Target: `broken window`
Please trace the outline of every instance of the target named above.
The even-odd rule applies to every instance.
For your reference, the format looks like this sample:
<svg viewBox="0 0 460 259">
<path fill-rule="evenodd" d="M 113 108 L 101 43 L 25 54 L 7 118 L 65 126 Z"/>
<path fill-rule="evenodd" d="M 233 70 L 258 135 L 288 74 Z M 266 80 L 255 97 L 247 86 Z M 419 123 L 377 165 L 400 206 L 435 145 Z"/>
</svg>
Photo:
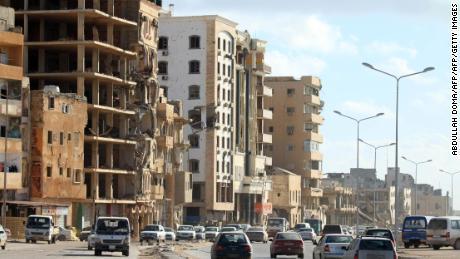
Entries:
<svg viewBox="0 0 460 259">
<path fill-rule="evenodd" d="M 49 166 L 46 168 L 47 176 L 48 177 L 52 177 L 52 168 L 53 167 Z"/>
<path fill-rule="evenodd" d="M 49 96 L 48 99 L 48 109 L 54 109 L 55 107 L 55 100 L 54 96 Z"/>
<path fill-rule="evenodd" d="M 81 181 L 81 170 L 77 169 L 74 171 L 74 183 L 80 183 Z"/>
<path fill-rule="evenodd" d="M 62 132 L 60 132 L 60 145 L 63 145 L 64 143 L 64 133 Z"/>
<path fill-rule="evenodd" d="M 200 99 L 200 87 L 197 85 L 191 85 L 193 86 L 189 86 L 189 99 L 192 100 L 196 99 Z"/>
<path fill-rule="evenodd" d="M 69 178 L 71 177 L 71 168 L 67 168 L 67 176 L 66 174 L 67 178 Z"/>
<path fill-rule="evenodd" d="M 52 144 L 53 140 L 52 137 L 53 139 L 52 132 L 53 131 L 48 131 L 47 138 L 47 142 L 48 144 Z"/>
<path fill-rule="evenodd" d="M 295 108 L 293 107 L 287 107 L 286 110 L 288 114 L 288 116 L 292 116 L 295 111 Z"/>
<path fill-rule="evenodd" d="M 189 162 L 189 170 L 193 173 L 199 173 L 199 160 L 195 159 L 190 159 Z"/>
<path fill-rule="evenodd" d="M 200 72 L 200 61 L 196 60 L 193 60 L 189 62 L 189 73 L 192 74 L 199 74 Z"/>
<path fill-rule="evenodd" d="M 163 36 L 161 37 L 159 37 L 158 49 L 161 50 L 167 50 L 168 48 L 168 38 Z"/>
<path fill-rule="evenodd" d="M 294 133 L 294 126 L 287 126 L 286 131 L 287 129 L 287 135 L 292 136 Z"/>
<path fill-rule="evenodd" d="M 159 61 L 158 64 L 158 74 L 163 75 L 167 75 L 168 73 L 168 62 L 164 61 Z"/>
<path fill-rule="evenodd" d="M 64 169 L 61 167 L 59 169 L 59 175 L 62 176 L 63 176 Z"/>
<path fill-rule="evenodd" d="M 200 47 L 200 36 L 196 35 L 194 35 L 189 37 L 189 48 L 192 49 L 199 49 Z"/>
<path fill-rule="evenodd" d="M 201 120 L 201 111 L 199 110 L 191 110 L 188 112 L 188 116 L 189 120 L 191 120 L 190 126 L 195 129 L 201 129 L 202 125 Z"/>
<path fill-rule="evenodd" d="M 291 88 L 288 88 L 287 91 L 287 95 L 289 96 L 293 96 L 295 93 L 295 89 Z"/>
<path fill-rule="evenodd" d="M 190 147 L 193 148 L 199 148 L 199 135 L 197 134 L 191 134 L 190 136 L 189 134 L 189 139 Z"/>
</svg>

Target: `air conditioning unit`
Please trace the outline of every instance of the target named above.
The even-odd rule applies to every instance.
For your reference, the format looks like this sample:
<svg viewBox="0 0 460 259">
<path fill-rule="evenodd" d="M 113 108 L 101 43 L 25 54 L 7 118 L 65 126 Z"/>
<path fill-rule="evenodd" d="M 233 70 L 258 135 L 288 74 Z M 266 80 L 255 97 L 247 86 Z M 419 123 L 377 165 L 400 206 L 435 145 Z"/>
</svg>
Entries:
<svg viewBox="0 0 460 259">
<path fill-rule="evenodd" d="M 166 50 L 164 51 L 162 51 L 162 56 L 168 56 L 169 54 L 170 53 Z"/>
<path fill-rule="evenodd" d="M 168 80 L 168 76 L 166 75 L 164 75 L 160 78 L 163 80 Z"/>
</svg>

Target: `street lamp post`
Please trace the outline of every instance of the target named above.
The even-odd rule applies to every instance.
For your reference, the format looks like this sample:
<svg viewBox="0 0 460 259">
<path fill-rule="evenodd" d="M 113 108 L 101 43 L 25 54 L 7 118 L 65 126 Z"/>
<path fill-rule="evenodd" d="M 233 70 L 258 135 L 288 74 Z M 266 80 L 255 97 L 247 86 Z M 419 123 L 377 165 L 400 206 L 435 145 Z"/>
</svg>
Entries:
<svg viewBox="0 0 460 259">
<path fill-rule="evenodd" d="M 377 151 L 378 149 L 395 145 L 395 143 L 392 143 L 384 145 L 376 146 L 369 143 L 361 139 L 359 139 L 359 141 L 373 148 L 374 150 L 374 169 L 376 176 L 374 182 L 373 204 L 373 214 L 374 224 L 376 220 L 376 186 L 377 176 L 376 167 Z"/>
<path fill-rule="evenodd" d="M 360 131 L 359 130 L 360 124 L 362 121 L 377 117 L 384 115 L 384 113 L 379 113 L 375 115 L 368 117 L 360 119 L 357 119 L 350 116 L 344 114 L 339 111 L 335 110 L 333 112 L 339 115 L 350 119 L 356 122 L 357 124 L 357 158 L 356 163 L 357 161 L 357 167 L 355 168 L 359 168 L 359 135 Z"/>
<path fill-rule="evenodd" d="M 374 67 L 368 63 L 363 63 L 361 64 L 371 69 L 389 76 L 396 80 L 396 111 L 395 134 L 395 141 L 396 145 L 395 150 L 395 231 L 397 231 L 399 226 L 398 218 L 399 212 L 399 193 L 398 186 L 399 182 L 398 155 L 399 146 L 398 145 L 398 128 L 399 106 L 399 83 L 400 79 L 411 76 L 431 71 L 435 69 L 434 67 L 428 67 L 421 71 L 413 73 L 400 76 L 399 77 Z"/>
<path fill-rule="evenodd" d="M 454 172 L 450 172 L 440 169 L 440 172 L 443 172 L 449 174 L 451 177 L 451 190 L 452 204 L 453 207 L 453 198 L 454 200 L 453 191 L 453 184 L 454 176 L 459 173 L 460 173 L 460 171 Z M 452 210 L 451 213 L 452 215 Z"/>
<path fill-rule="evenodd" d="M 417 207 L 418 201 L 417 192 L 418 186 L 417 188 L 418 178 L 418 165 L 421 164 L 425 163 L 432 162 L 432 159 L 426 160 L 427 161 L 416 162 L 409 159 L 404 156 L 402 156 L 403 159 L 414 164 L 416 166 L 415 175 L 415 207 L 414 214 L 417 215 Z"/>
</svg>

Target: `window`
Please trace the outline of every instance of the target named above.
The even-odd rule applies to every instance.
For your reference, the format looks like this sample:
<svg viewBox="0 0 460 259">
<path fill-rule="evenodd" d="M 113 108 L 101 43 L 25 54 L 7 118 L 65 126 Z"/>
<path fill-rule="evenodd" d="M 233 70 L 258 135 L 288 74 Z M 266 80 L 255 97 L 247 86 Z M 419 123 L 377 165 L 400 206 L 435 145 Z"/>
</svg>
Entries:
<svg viewBox="0 0 460 259">
<path fill-rule="evenodd" d="M 225 88 L 222 92 L 222 96 L 223 94 L 222 99 L 225 100 L 226 98 L 226 93 Z"/>
<path fill-rule="evenodd" d="M 200 47 L 200 36 L 194 35 L 189 37 L 189 48 L 192 49 L 199 49 Z"/>
<path fill-rule="evenodd" d="M 53 139 L 52 132 L 53 131 L 48 131 L 47 138 L 47 142 L 48 144 L 52 144 L 53 140 L 52 137 Z"/>
<path fill-rule="evenodd" d="M 220 100 L 220 83 L 217 87 L 217 99 Z"/>
<path fill-rule="evenodd" d="M 218 49 L 220 49 L 221 41 L 220 37 L 219 39 L 218 37 Z"/>
<path fill-rule="evenodd" d="M 288 88 L 287 91 L 287 95 L 289 96 L 293 96 L 295 93 L 295 89 L 291 88 Z"/>
<path fill-rule="evenodd" d="M 67 178 L 69 178 L 71 177 L 71 168 L 67 168 L 67 176 L 66 174 Z"/>
<path fill-rule="evenodd" d="M 161 50 L 167 50 L 168 48 L 168 39 L 169 38 L 161 36 L 163 37 L 159 37 L 158 49 Z"/>
<path fill-rule="evenodd" d="M 227 149 L 230 149 L 230 138 L 227 138 Z"/>
<path fill-rule="evenodd" d="M 287 126 L 286 131 L 287 129 L 287 135 L 292 136 L 294 133 L 294 126 Z"/>
<path fill-rule="evenodd" d="M 220 168 L 219 164 L 219 160 L 216 160 L 216 170 L 218 173 Z"/>
<path fill-rule="evenodd" d="M 48 177 L 52 177 L 52 168 L 53 167 L 49 166 L 46 168 L 47 176 Z"/>
<path fill-rule="evenodd" d="M 221 137 L 222 148 L 225 148 L 225 138 L 223 137 Z"/>
<path fill-rule="evenodd" d="M 189 99 L 191 100 L 200 99 L 200 87 L 197 85 L 191 85 L 193 86 L 189 86 Z"/>
<path fill-rule="evenodd" d="M 71 135 L 73 134 L 69 133 L 68 132 L 68 136 L 67 141 L 71 141 Z"/>
<path fill-rule="evenodd" d="M 190 159 L 189 162 L 189 170 L 193 173 L 199 173 L 199 160 L 195 159 Z"/>
<path fill-rule="evenodd" d="M 305 123 L 304 126 L 304 130 L 307 131 L 312 131 L 314 128 L 314 124 L 310 123 Z"/>
<path fill-rule="evenodd" d="M 74 183 L 80 183 L 81 181 L 81 170 L 77 169 L 74 171 Z"/>
<path fill-rule="evenodd" d="M 158 74 L 163 75 L 167 75 L 168 73 L 168 62 L 164 61 L 159 61 L 158 64 Z"/>
<path fill-rule="evenodd" d="M 60 132 L 60 145 L 63 145 L 64 141 L 64 133 L 62 132 Z"/>
<path fill-rule="evenodd" d="M 226 51 L 226 41 L 227 40 L 223 39 L 223 45 L 222 43 L 223 47 L 223 51 Z"/>
<path fill-rule="evenodd" d="M 228 101 L 231 101 L 231 90 L 228 90 L 227 93 Z"/>
<path fill-rule="evenodd" d="M 160 86 L 161 89 L 163 89 L 163 94 L 167 99 L 168 95 L 168 87 L 166 86 Z"/>
<path fill-rule="evenodd" d="M 273 126 L 269 126 L 268 129 L 269 133 L 273 133 L 274 129 Z"/>
<path fill-rule="evenodd" d="M 220 74 L 220 62 L 218 62 L 217 67 L 217 73 Z"/>
<path fill-rule="evenodd" d="M 304 113 L 313 113 L 317 114 L 319 112 L 317 107 L 307 104 L 304 104 Z"/>
<path fill-rule="evenodd" d="M 216 146 L 219 147 L 220 145 L 220 138 L 221 137 L 217 136 L 216 141 Z"/>
<path fill-rule="evenodd" d="M 226 73 L 226 69 L 225 66 L 226 68 L 225 64 L 222 64 L 222 73 L 225 77 Z"/>
<path fill-rule="evenodd" d="M 293 151 L 294 149 L 294 145 L 290 144 L 288 144 L 287 147 L 287 151 Z"/>
<path fill-rule="evenodd" d="M 232 50 L 232 44 L 230 40 L 228 43 L 228 50 L 231 54 Z"/>
<path fill-rule="evenodd" d="M 227 68 L 228 72 L 227 75 L 230 76 L 231 76 L 231 66 L 230 64 Z"/>
<path fill-rule="evenodd" d="M 288 114 L 288 116 L 292 116 L 295 111 L 295 108 L 293 107 L 287 107 L 286 110 Z"/>
<path fill-rule="evenodd" d="M 200 62 L 197 60 L 193 60 L 189 62 L 189 73 L 192 74 L 199 74 L 200 72 Z"/>
<path fill-rule="evenodd" d="M 191 134 L 190 136 L 189 134 L 189 139 L 191 149 L 192 148 L 198 148 L 199 146 L 199 135 L 197 134 Z"/>
<path fill-rule="evenodd" d="M 190 125 L 192 128 L 199 129 L 202 127 L 201 115 L 201 111 L 199 110 L 190 110 L 188 113 L 188 117 L 191 121 Z"/>
<path fill-rule="evenodd" d="M 305 86 L 304 89 L 304 95 L 312 95 L 319 96 L 319 90 L 315 88 L 309 86 Z"/>
<path fill-rule="evenodd" d="M 225 173 L 225 163 L 226 162 L 222 161 L 221 168 L 221 172 Z"/>
<path fill-rule="evenodd" d="M 49 96 L 48 99 L 48 109 L 54 109 L 55 107 L 55 97 L 53 96 Z"/>
</svg>

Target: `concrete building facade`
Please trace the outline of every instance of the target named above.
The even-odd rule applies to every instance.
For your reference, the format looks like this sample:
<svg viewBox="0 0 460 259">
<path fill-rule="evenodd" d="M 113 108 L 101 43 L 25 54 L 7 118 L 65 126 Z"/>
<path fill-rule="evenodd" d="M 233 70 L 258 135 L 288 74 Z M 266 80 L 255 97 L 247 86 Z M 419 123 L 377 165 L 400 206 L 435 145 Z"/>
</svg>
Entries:
<svg viewBox="0 0 460 259">
<path fill-rule="evenodd" d="M 28 161 L 29 145 L 28 134 L 29 108 L 28 104 L 29 92 L 29 79 L 23 76 L 23 56 L 24 38 L 19 27 L 15 27 L 15 18 L 14 9 L 4 7 L 0 7 L 0 189 L 4 190 L 4 183 L 5 171 L 7 174 L 7 180 L 6 187 L 8 200 L 24 199 L 28 182 L 25 178 L 29 165 Z M 3 191 L 0 195 L 3 197 Z"/>
<path fill-rule="evenodd" d="M 320 201 L 321 205 L 326 205 L 327 209 L 325 213 L 326 215 L 326 224 L 354 225 L 356 222 L 356 213 L 357 209 L 356 204 L 356 195 L 351 187 L 344 187 L 342 182 L 338 179 L 331 178 L 323 178 L 321 182 L 321 186 L 323 190 L 323 196 Z"/>
<path fill-rule="evenodd" d="M 433 185 L 427 184 L 416 184 L 417 192 L 417 205 L 415 202 L 415 192 L 414 194 L 412 210 L 411 214 L 415 215 L 415 207 L 417 207 L 417 215 L 441 216 L 452 215 L 451 212 L 452 210 L 448 191 L 446 195 L 442 195 L 442 189 L 434 189 Z"/>
<path fill-rule="evenodd" d="M 321 213 L 320 204 L 320 199 L 323 195 L 323 191 L 320 187 L 320 183 L 322 175 L 322 155 L 319 148 L 324 139 L 318 130 L 324 120 L 321 114 L 323 103 L 320 99 L 319 94 L 322 87 L 320 79 L 312 76 L 304 76 L 297 80 L 292 77 L 267 77 L 265 80 L 266 85 L 273 89 L 273 97 L 267 99 L 265 103 L 265 107 L 273 112 L 273 120 L 267 122 L 265 125 L 267 132 L 272 133 L 273 139 L 273 144 L 271 150 L 271 154 L 273 158 L 273 166 L 284 168 L 302 177 L 302 196 L 303 218 L 319 218 Z"/>
<path fill-rule="evenodd" d="M 184 113 L 190 121 L 190 125 L 185 128 L 184 133 L 190 144 L 190 148 L 187 154 L 188 171 L 193 173 L 193 189 L 192 202 L 185 205 L 184 212 L 184 221 L 191 223 L 197 223 L 231 221 L 233 217 L 234 203 L 234 166 L 235 160 L 233 154 L 235 143 L 234 129 L 235 123 L 235 95 L 234 91 L 235 77 L 235 69 L 236 23 L 218 16 L 205 16 L 175 17 L 170 13 L 165 13 L 160 16 L 158 71 L 160 84 L 170 98 L 184 100 Z"/>
<path fill-rule="evenodd" d="M 235 113 L 239 115 L 235 121 L 234 187 L 235 195 L 235 208 L 234 221 L 237 222 L 261 225 L 267 217 L 271 206 L 268 202 L 268 194 L 271 189 L 271 180 L 266 176 L 272 165 L 272 159 L 267 150 L 272 143 L 271 134 L 267 132 L 264 126 L 265 122 L 273 118 L 272 112 L 264 107 L 265 98 L 272 96 L 272 89 L 265 85 L 265 76 L 271 72 L 271 68 L 264 63 L 266 42 L 261 40 L 251 38 L 248 32 L 237 31 L 236 58 L 235 92 L 236 96 L 235 104 L 236 108 Z"/>
<path fill-rule="evenodd" d="M 273 209 L 271 216 L 276 217 L 285 217 L 289 222 L 292 229 L 295 225 L 295 224 L 303 222 L 302 217 L 302 188 L 301 181 L 302 177 L 287 170 L 278 167 L 274 167 L 270 174 L 273 183 L 273 187 L 270 193 L 269 201 L 272 203 Z"/>
</svg>

